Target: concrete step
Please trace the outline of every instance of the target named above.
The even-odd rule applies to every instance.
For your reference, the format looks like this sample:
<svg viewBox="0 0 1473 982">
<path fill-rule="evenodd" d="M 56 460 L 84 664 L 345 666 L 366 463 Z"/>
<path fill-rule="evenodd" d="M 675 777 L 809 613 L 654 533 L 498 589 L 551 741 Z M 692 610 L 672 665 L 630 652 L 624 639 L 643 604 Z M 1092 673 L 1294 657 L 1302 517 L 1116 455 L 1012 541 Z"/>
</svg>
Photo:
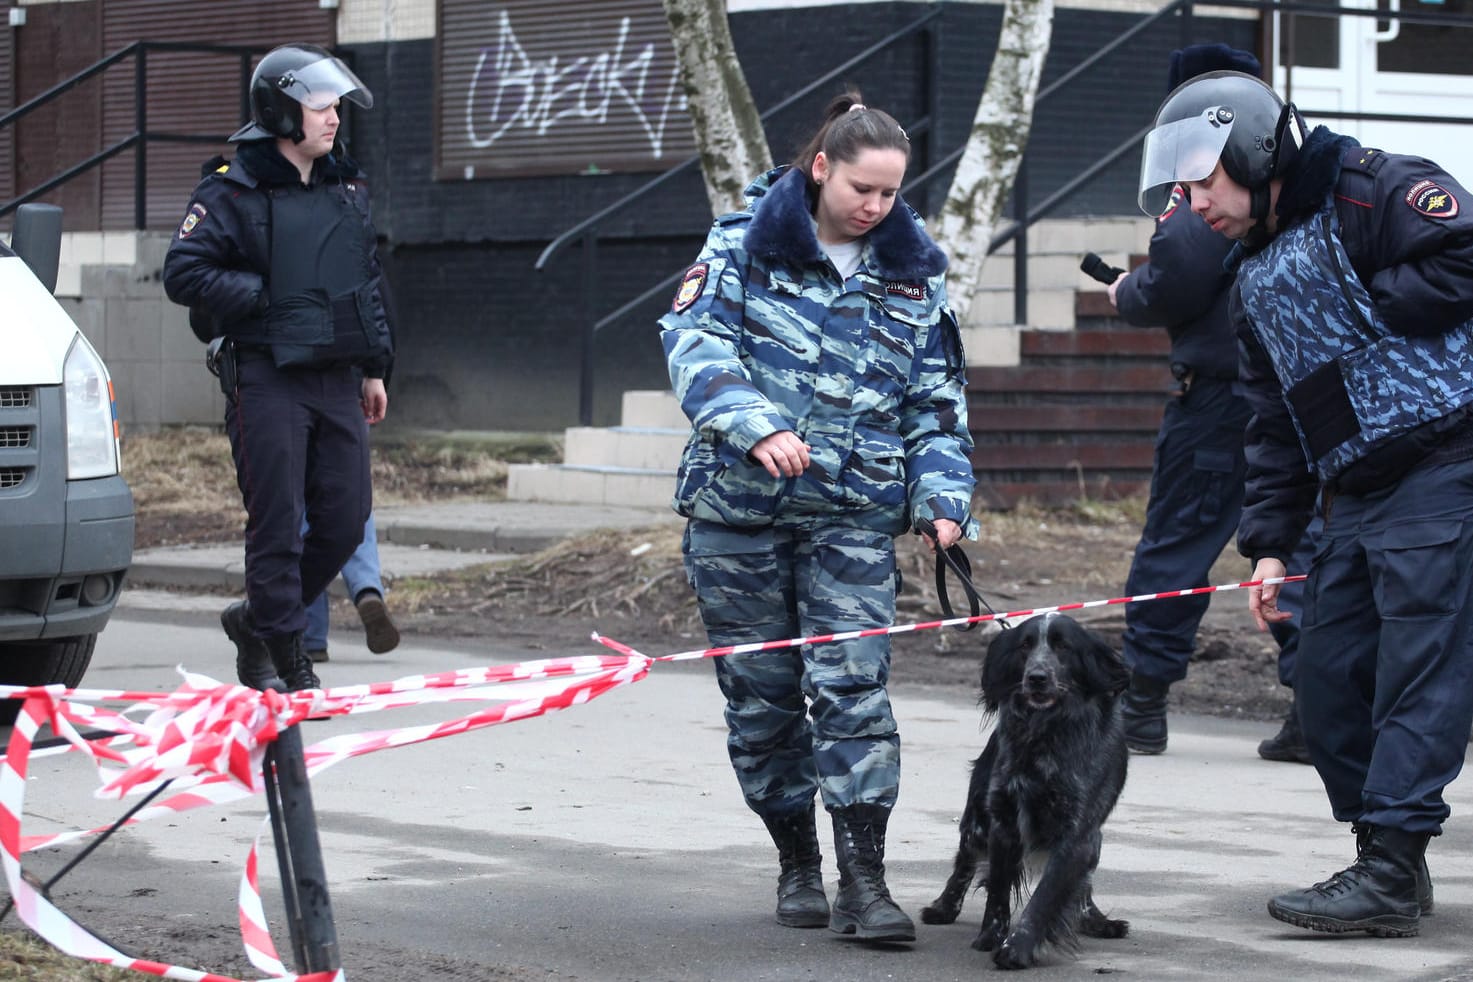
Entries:
<svg viewBox="0 0 1473 982">
<path fill-rule="evenodd" d="M 617 426 L 613 427 L 576 427 L 565 430 L 564 443 L 564 464 L 582 466 L 609 466 L 674 473 L 690 433 L 690 427 L 679 429 Z"/>
<path fill-rule="evenodd" d="M 1155 223 L 1143 215 L 1139 217 L 1124 216 L 1072 219 L 1042 220 L 1028 230 L 1027 244 L 1030 261 L 1035 257 L 1056 254 L 1074 255 L 1076 264 L 1085 252 L 1126 254 L 1145 252 Z M 1013 255 L 1013 242 L 1008 242 L 993 254 L 993 258 Z"/>
<path fill-rule="evenodd" d="M 243 543 L 233 543 L 139 550 L 135 553 L 127 577 L 128 587 L 165 587 L 187 590 L 223 589 L 240 592 L 245 589 Z M 389 587 L 399 577 L 426 576 L 509 559 L 515 554 L 426 548 L 380 543 L 379 551 L 384 583 Z M 330 584 L 329 593 L 341 597 L 347 596 L 339 576 Z"/>
<path fill-rule="evenodd" d="M 1042 289 L 1029 288 L 1028 297 L 1027 322 L 1031 328 L 1062 330 L 1073 329 L 1075 321 L 1074 312 L 1076 286 Z M 967 317 L 967 327 L 1006 325 L 1016 324 L 1013 291 L 1009 288 L 982 289 L 977 293 Z"/>
<path fill-rule="evenodd" d="M 508 473 L 508 498 L 515 501 L 617 505 L 654 508 L 668 506 L 675 487 L 676 470 L 606 466 L 529 464 L 510 466 Z"/>
<path fill-rule="evenodd" d="M 470 500 L 375 506 L 375 522 L 379 535 L 379 556 L 386 585 L 398 578 L 430 575 L 511 559 L 517 555 L 539 551 L 565 539 L 603 529 L 637 529 L 682 521 L 667 506 L 674 474 L 662 481 L 666 489 L 663 499 L 646 508 L 622 503 L 607 506 L 585 503 L 546 504 L 531 502 Z M 244 546 L 239 542 L 196 546 L 164 547 L 137 551 L 127 579 L 131 588 L 216 589 L 243 591 Z M 334 595 L 345 596 L 340 578 L 329 587 Z"/>
<path fill-rule="evenodd" d="M 669 429 L 689 431 L 690 423 L 671 390 L 631 390 L 623 393 L 621 401 L 621 425 L 634 428 Z"/>
</svg>

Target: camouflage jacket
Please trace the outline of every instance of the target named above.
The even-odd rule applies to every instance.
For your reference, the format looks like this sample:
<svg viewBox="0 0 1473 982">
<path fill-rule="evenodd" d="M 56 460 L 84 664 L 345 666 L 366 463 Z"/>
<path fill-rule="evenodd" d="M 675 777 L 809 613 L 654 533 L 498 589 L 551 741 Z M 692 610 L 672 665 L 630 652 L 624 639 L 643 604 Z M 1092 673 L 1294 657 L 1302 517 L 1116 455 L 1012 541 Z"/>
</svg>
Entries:
<svg viewBox="0 0 1473 982">
<path fill-rule="evenodd" d="M 694 428 L 681 460 L 673 508 L 688 517 L 735 526 L 813 527 L 838 522 L 900 534 L 917 518 L 950 518 L 975 538 L 969 507 L 974 482 L 969 457 L 972 445 L 967 425 L 964 357 L 955 319 L 947 307 L 943 275 L 947 259 L 924 232 L 920 219 L 901 199 L 864 240 L 859 269 L 845 282 L 817 241 L 802 173 L 779 167 L 749 185 L 747 210 L 718 218 L 697 261 L 686 273 L 671 309 L 660 321 L 671 382 Z M 797 478 L 773 478 L 747 454 L 760 439 L 790 429 L 811 446 L 811 465 Z"/>
</svg>

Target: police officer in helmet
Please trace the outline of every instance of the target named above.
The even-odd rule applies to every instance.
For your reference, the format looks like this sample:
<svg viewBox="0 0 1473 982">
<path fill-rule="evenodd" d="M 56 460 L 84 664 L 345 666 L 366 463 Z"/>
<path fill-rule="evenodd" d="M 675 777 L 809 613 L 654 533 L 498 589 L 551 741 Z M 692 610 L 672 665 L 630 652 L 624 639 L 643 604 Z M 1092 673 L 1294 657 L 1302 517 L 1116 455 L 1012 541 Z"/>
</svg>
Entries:
<svg viewBox="0 0 1473 982">
<path fill-rule="evenodd" d="M 370 109 L 373 95 L 342 61 L 312 44 L 288 44 L 268 52 L 254 71 L 250 86 L 251 120 L 229 139 L 239 145 L 234 160 L 210 160 L 165 258 L 164 285 L 169 298 L 191 308 L 190 324 L 202 341 L 212 341 L 212 359 L 226 397 L 225 421 L 246 513 L 246 600 L 228 606 L 220 620 L 237 651 L 237 677 L 246 686 L 297 691 L 321 686 L 302 647 L 306 605 L 322 592 L 360 543 L 371 505 L 367 426 L 383 419 L 388 403 L 383 381 L 393 350 L 365 179 L 337 141 L 342 99 Z"/>
<path fill-rule="evenodd" d="M 1253 411 L 1246 435 L 1247 484 L 1238 548 L 1255 563 L 1253 579 L 1277 578 L 1319 499 L 1326 524 L 1307 582 L 1295 687 L 1306 744 L 1337 820 L 1348 823 L 1356 838 L 1355 862 L 1321 882 L 1271 899 L 1271 916 L 1311 930 L 1413 936 L 1433 900 L 1424 851 L 1450 813 L 1442 791 L 1462 769 L 1473 705 L 1473 358 L 1473 221 L 1468 194 L 1446 171 L 1427 159 L 1370 149 L 1320 126 L 1308 133 L 1299 113 L 1255 77 L 1215 72 L 1178 87 L 1161 107 L 1143 154 L 1140 204 L 1153 214 L 1177 181 L 1188 187 L 1194 213 L 1239 245 L 1227 261 L 1238 270 L 1232 307 L 1240 344 L 1240 375 Z M 1261 629 L 1288 616 L 1278 605 L 1280 586 L 1271 584 L 1250 591 L 1249 608 Z"/>
</svg>

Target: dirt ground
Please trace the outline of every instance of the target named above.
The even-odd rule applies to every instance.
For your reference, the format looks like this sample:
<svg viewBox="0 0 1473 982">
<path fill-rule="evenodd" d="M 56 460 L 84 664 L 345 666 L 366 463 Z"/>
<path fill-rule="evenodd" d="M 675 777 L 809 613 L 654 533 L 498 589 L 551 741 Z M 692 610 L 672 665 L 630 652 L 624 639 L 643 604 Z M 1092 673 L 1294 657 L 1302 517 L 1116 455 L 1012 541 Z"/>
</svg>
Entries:
<svg viewBox="0 0 1473 982">
<path fill-rule="evenodd" d="M 497 636 L 536 651 L 584 650 L 593 630 L 653 655 L 702 648 L 706 644 L 680 564 L 678 533 L 667 527 L 631 532 L 595 534 L 510 563 L 423 580 L 391 584 L 391 605 L 405 634 L 432 636 Z M 1137 499 L 1046 510 L 1024 504 L 1011 512 L 982 514 L 980 540 L 965 544 L 978 588 L 997 613 L 1121 596 L 1145 505 Z M 134 438 L 125 445 L 125 471 L 137 499 L 137 547 L 235 540 L 244 522 L 224 436 L 207 430 L 178 430 Z M 1286 713 L 1290 694 L 1276 679 L 1276 646 L 1249 621 L 1243 591 L 1216 594 L 1199 632 L 1197 650 L 1186 679 L 1171 688 L 1173 710 L 1272 721 Z M 544 437 L 511 435 L 477 442 L 424 438 L 376 441 L 374 456 L 375 498 L 384 504 L 462 497 L 502 498 L 509 462 L 557 458 L 561 448 Z M 995 627 L 984 625 L 965 633 L 948 628 L 894 636 L 893 678 L 899 682 L 976 688 L 981 653 Z M 924 622 L 940 618 L 931 562 L 917 537 L 907 536 L 898 544 L 904 579 L 898 623 Z M 1074 614 L 1118 648 L 1125 608 L 1111 605 Z M 1208 579 L 1212 585 L 1240 581 L 1251 571 L 1229 544 Z M 333 616 L 352 618 L 345 601 Z"/>
<path fill-rule="evenodd" d="M 678 533 L 664 528 L 588 536 L 512 563 L 442 578 L 395 592 L 391 601 L 409 634 L 498 637 L 523 642 L 533 650 L 585 645 L 592 630 L 653 655 L 704 648 L 707 643 L 680 566 Z M 1120 596 L 1139 529 L 1133 508 L 1114 508 L 1097 515 L 1068 511 L 983 516 L 984 537 L 966 545 L 974 580 L 988 605 L 997 613 Z M 1267 635 L 1259 635 L 1248 616 L 1243 590 L 1216 594 L 1199 631 L 1197 650 L 1185 681 L 1172 687 L 1173 710 L 1268 721 L 1283 718 L 1290 695 L 1277 681 L 1277 648 Z M 894 635 L 893 679 L 898 682 L 976 688 L 982 650 L 998 628 L 985 623 L 963 633 L 952 627 Z M 928 622 L 943 617 L 934 584 L 933 560 L 916 536 L 907 536 L 898 543 L 904 581 L 896 623 Z M 1119 648 L 1125 607 L 1116 605 L 1075 612 L 1075 616 Z M 1212 584 L 1240 581 L 1248 576 L 1247 562 L 1228 549 L 1213 570 Z M 965 597 L 953 590 L 953 607 L 965 615 Z M 344 602 L 342 616 L 353 616 Z"/>
</svg>

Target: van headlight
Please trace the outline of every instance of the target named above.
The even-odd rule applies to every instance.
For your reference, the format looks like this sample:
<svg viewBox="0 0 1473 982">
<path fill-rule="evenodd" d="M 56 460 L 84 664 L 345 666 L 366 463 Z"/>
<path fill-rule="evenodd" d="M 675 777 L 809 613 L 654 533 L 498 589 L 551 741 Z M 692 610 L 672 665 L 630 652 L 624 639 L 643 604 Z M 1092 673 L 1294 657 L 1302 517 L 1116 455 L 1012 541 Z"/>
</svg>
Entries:
<svg viewBox="0 0 1473 982">
<path fill-rule="evenodd" d="M 65 409 L 67 442 L 68 480 L 113 476 L 119 472 L 119 453 L 112 385 L 103 361 L 80 333 L 67 356 L 64 367 Z"/>
</svg>

